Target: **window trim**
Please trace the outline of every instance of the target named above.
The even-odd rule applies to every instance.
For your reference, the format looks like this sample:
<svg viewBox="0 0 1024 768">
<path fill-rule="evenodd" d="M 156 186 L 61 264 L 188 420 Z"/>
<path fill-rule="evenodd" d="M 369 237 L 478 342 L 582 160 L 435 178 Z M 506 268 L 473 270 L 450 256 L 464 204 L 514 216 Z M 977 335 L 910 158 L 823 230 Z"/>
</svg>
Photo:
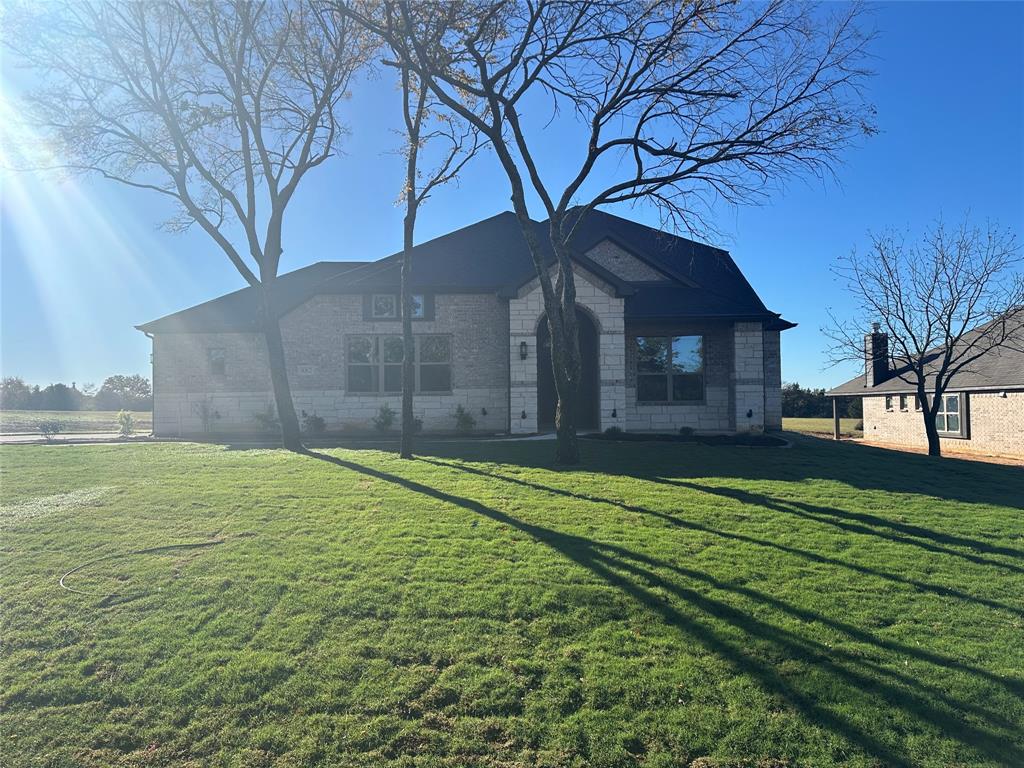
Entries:
<svg viewBox="0 0 1024 768">
<path fill-rule="evenodd" d="M 894 411 L 893 402 L 893 395 L 884 395 L 884 405 L 886 413 L 890 413 Z"/>
<path fill-rule="evenodd" d="M 899 394 L 899 411 L 905 413 L 909 411 L 909 403 L 907 394 Z"/>
<path fill-rule="evenodd" d="M 380 349 L 384 338 L 402 340 L 402 336 L 398 334 L 362 333 L 345 334 L 343 351 L 345 375 L 344 388 L 345 395 L 383 397 L 401 394 L 401 387 L 395 390 L 386 389 L 385 369 L 392 366 L 401 366 L 402 363 L 386 363 Z M 454 360 L 452 334 L 444 333 L 430 333 L 413 335 L 414 347 L 414 392 L 418 394 L 433 395 L 451 395 L 454 390 Z M 447 366 L 449 370 L 448 379 L 449 389 L 441 390 L 423 390 L 421 383 L 421 367 L 425 366 Z M 422 363 L 420 351 L 422 340 L 428 338 L 446 338 L 448 347 L 448 361 Z M 377 388 L 371 391 L 351 389 L 351 381 L 350 368 L 356 366 L 376 370 Z M 350 363 L 348 352 L 351 341 L 358 338 L 372 339 L 371 363 Z"/>
<path fill-rule="evenodd" d="M 636 334 L 632 339 L 635 357 L 633 367 L 633 372 L 635 379 L 636 396 L 635 401 L 638 406 L 696 406 L 705 405 L 707 401 L 707 385 L 706 334 L 672 334 L 666 335 L 654 333 L 655 334 Z M 701 381 L 701 395 L 699 399 L 678 400 L 670 398 L 673 390 L 673 376 L 677 375 L 672 370 L 673 348 L 672 341 L 677 338 L 696 338 L 700 340 L 701 365 L 699 373 Z M 667 368 L 664 374 L 640 373 L 639 368 L 640 355 L 639 350 L 639 342 L 640 338 L 661 339 L 668 340 L 669 358 L 667 362 Z M 665 400 L 649 400 L 641 399 L 639 381 L 642 376 L 654 377 L 660 375 L 664 375 L 666 382 L 666 393 L 670 397 Z M 688 372 L 692 375 L 697 372 Z"/>
</svg>

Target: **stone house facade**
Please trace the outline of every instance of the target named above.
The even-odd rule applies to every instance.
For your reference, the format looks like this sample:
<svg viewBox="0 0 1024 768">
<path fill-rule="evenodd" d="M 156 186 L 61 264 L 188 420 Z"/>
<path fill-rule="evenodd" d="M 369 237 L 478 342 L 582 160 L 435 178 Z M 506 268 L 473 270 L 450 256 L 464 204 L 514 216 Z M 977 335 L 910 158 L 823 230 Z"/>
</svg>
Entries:
<svg viewBox="0 0 1024 768">
<path fill-rule="evenodd" d="M 965 370 L 953 376 L 943 393 L 943 404 L 937 424 L 942 452 L 1024 457 L 1024 325 L 1016 330 L 1022 341 L 988 353 Z M 865 373 L 828 392 L 830 398 L 861 396 L 863 405 L 864 440 L 869 443 L 926 448 L 927 441 L 920 404 L 913 381 L 900 361 L 891 355 L 886 335 L 875 330 L 865 336 Z M 929 377 L 928 397 L 934 397 L 934 385 Z M 970 334 L 961 343 L 972 343 Z M 973 333 L 985 333 L 984 325 Z"/>
<path fill-rule="evenodd" d="M 584 374 L 578 420 L 582 429 L 675 431 L 684 426 L 707 433 L 781 428 L 780 332 L 793 325 L 766 309 L 726 252 L 606 214 L 591 213 L 578 229 L 575 272 Z M 519 225 L 512 214 L 502 214 L 419 246 L 414 256 L 416 411 L 425 432 L 454 432 L 458 406 L 473 417 L 478 433 L 531 434 L 552 428 L 553 393 L 542 295 Z M 280 277 L 278 303 L 289 378 L 297 410 L 323 418 L 329 431 L 367 432 L 383 406 L 400 407 L 401 323 L 398 311 L 398 255 L 375 262 L 322 262 Z M 154 433 L 163 437 L 256 432 L 273 402 L 264 341 L 255 324 L 255 297 L 246 289 L 138 327 L 153 341 Z"/>
</svg>

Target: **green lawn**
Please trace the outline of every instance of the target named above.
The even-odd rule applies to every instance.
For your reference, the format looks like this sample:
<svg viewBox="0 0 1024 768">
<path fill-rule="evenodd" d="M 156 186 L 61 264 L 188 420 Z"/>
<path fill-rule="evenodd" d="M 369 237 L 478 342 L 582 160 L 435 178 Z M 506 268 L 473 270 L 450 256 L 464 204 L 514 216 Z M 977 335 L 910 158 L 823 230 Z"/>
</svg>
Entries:
<svg viewBox="0 0 1024 768">
<path fill-rule="evenodd" d="M 799 438 L 790 450 L 583 442 L 585 467 L 571 472 L 546 469 L 551 443 L 436 443 L 422 459 L 406 463 L 376 450 L 329 450 L 310 456 L 189 444 L 2 446 L 0 590 L 4 600 L 0 676 L 0 764 L 7 766 L 701 766 L 1024 766 L 1024 470 Z"/>
<path fill-rule="evenodd" d="M 810 434 L 827 435 L 832 436 L 834 427 L 833 418 L 803 418 L 785 417 L 783 421 L 783 430 Z M 840 418 L 840 431 L 843 436 L 859 436 L 863 435 L 863 429 L 856 427 L 862 420 L 851 418 Z"/>
<path fill-rule="evenodd" d="M 55 420 L 62 422 L 65 433 L 99 432 L 117 432 L 119 428 L 117 421 L 118 411 L 42 411 L 9 410 L 0 412 L 0 434 L 38 433 L 40 421 Z M 136 427 L 136 432 L 145 434 L 152 431 L 152 413 L 148 411 L 131 411 Z"/>
</svg>

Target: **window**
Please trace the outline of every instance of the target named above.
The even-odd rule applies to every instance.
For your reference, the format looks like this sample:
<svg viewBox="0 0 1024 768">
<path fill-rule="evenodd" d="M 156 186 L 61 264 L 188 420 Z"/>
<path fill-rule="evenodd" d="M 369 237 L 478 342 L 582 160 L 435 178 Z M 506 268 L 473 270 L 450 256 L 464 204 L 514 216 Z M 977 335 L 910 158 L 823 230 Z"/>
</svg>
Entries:
<svg viewBox="0 0 1024 768">
<path fill-rule="evenodd" d="M 704 400 L 704 348 L 702 336 L 680 336 L 676 337 L 636 337 L 637 362 L 637 402 L 698 402 Z"/>
<path fill-rule="evenodd" d="M 908 412 L 908 395 L 902 394 L 899 397 L 899 408 L 901 412 Z"/>
<path fill-rule="evenodd" d="M 392 294 L 379 294 L 371 296 L 371 317 L 377 319 L 398 318 L 398 306 L 397 297 Z"/>
<path fill-rule="evenodd" d="M 425 316 L 425 307 L 424 296 L 421 294 L 413 294 L 411 297 L 412 309 L 411 314 L 411 318 L 416 319 L 423 319 Z"/>
<path fill-rule="evenodd" d="M 885 409 L 888 413 L 893 411 L 893 399 L 891 395 L 885 395 Z"/>
<path fill-rule="evenodd" d="M 922 405 L 920 396 L 916 395 L 914 397 L 914 408 L 915 412 L 920 412 L 922 409 Z"/>
<path fill-rule="evenodd" d="M 379 336 L 349 336 L 346 343 L 347 379 L 347 391 L 355 393 L 396 393 L 401 391 L 402 367 L 404 352 L 401 335 L 383 335 Z M 415 389 L 419 392 L 451 392 L 451 341 L 449 336 L 425 336 L 414 336 L 414 371 Z"/>
<path fill-rule="evenodd" d="M 938 432 L 946 434 L 963 435 L 963 421 L 961 411 L 961 394 L 945 394 L 942 398 L 936 418 L 936 427 Z"/>
<path fill-rule="evenodd" d="M 222 348 L 211 348 L 207 350 L 209 370 L 211 375 L 218 376 L 224 376 L 226 373 L 226 350 Z"/>
</svg>

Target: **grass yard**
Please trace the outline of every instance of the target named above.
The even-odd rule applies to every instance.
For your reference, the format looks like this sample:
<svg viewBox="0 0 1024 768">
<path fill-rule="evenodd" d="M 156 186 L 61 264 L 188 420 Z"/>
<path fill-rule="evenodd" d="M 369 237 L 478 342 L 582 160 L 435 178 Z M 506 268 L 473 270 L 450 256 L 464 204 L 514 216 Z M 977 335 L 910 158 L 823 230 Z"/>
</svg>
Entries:
<svg viewBox="0 0 1024 768">
<path fill-rule="evenodd" d="M 406 463 L 379 451 L 333 449 L 309 456 L 191 444 L 2 446 L 2 655 L 0 659 L 0 764 L 7 766 L 693 766 L 1024 766 L 1024 470 L 801 438 L 791 450 L 584 442 L 585 467 L 572 472 L 545 469 L 551 443 L 438 443 L 421 459 Z"/>
<path fill-rule="evenodd" d="M 44 411 L 6 410 L 0 412 L 0 434 L 15 434 L 38 433 L 40 421 L 55 420 L 63 422 L 63 433 L 114 432 L 118 432 L 117 411 Z M 131 411 L 135 424 L 136 432 L 147 435 L 152 429 L 152 411 Z"/>
<path fill-rule="evenodd" d="M 783 429 L 796 432 L 832 436 L 834 427 L 833 418 L 803 418 L 785 417 L 783 421 Z M 840 418 L 840 433 L 844 436 L 862 436 L 863 430 L 857 426 L 862 420 L 851 418 Z"/>
</svg>

